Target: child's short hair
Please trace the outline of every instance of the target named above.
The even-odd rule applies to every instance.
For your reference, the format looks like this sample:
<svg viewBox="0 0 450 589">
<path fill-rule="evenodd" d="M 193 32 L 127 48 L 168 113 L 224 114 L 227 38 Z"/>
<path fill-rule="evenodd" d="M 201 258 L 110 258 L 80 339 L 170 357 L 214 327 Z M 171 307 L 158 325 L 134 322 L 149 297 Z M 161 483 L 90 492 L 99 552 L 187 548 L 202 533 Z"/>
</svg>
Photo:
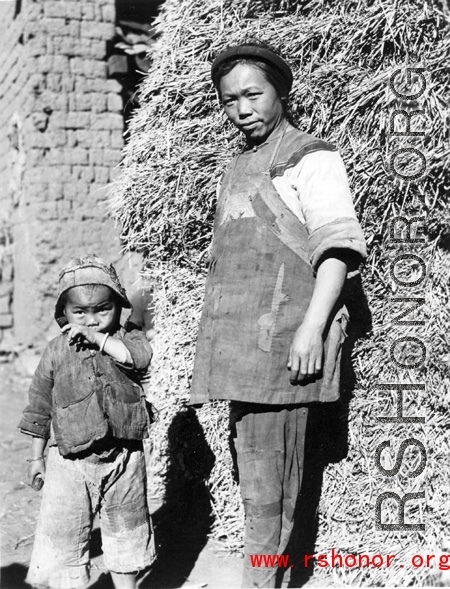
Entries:
<svg viewBox="0 0 450 589">
<path fill-rule="evenodd" d="M 58 296 L 55 308 L 55 318 L 59 325 L 65 319 L 64 312 L 65 305 L 67 301 L 67 294 L 70 289 L 78 286 L 97 285 L 101 285 L 109 287 L 114 294 L 119 305 L 125 308 L 132 308 L 127 296 L 125 290 L 121 284 L 113 264 L 108 264 L 101 258 L 94 254 L 87 254 L 80 257 L 72 258 L 59 274 L 59 282 Z"/>
</svg>

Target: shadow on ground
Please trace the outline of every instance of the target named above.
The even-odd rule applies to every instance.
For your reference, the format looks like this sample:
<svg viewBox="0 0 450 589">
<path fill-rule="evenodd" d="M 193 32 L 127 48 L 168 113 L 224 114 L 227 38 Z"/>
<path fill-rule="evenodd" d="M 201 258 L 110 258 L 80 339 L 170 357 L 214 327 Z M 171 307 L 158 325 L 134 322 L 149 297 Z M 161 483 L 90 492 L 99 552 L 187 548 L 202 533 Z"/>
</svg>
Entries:
<svg viewBox="0 0 450 589">
<path fill-rule="evenodd" d="M 156 561 L 140 584 L 141 589 L 173 589 L 182 586 L 193 569 L 198 557 L 206 544 L 213 520 L 210 498 L 205 483 L 212 469 L 215 459 L 206 439 L 194 409 L 190 407 L 177 414 L 171 424 L 168 433 L 170 462 L 167 474 L 166 496 L 164 505 L 152 516 L 158 553 Z"/>
</svg>

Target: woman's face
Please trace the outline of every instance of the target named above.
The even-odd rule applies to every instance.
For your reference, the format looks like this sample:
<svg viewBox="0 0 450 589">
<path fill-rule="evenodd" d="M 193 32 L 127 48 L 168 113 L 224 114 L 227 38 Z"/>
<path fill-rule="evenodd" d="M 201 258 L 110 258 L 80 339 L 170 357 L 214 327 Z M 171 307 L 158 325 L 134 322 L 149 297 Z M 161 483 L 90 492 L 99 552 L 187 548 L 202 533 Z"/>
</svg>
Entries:
<svg viewBox="0 0 450 589">
<path fill-rule="evenodd" d="M 224 111 L 233 124 L 244 133 L 248 142 L 253 145 L 262 144 L 284 119 L 284 111 L 282 103 L 274 87 L 267 80 L 260 69 L 249 64 L 237 64 L 230 72 L 220 79 L 220 92 Z"/>
</svg>

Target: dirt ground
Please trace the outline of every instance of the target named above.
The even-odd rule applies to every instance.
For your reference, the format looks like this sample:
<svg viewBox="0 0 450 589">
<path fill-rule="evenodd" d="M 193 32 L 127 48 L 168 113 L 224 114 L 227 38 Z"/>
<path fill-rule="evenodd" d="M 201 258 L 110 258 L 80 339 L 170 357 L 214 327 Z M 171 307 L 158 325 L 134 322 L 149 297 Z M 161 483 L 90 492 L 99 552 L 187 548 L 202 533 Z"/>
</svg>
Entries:
<svg viewBox="0 0 450 589">
<path fill-rule="evenodd" d="M 0 435 L 0 486 L 1 508 L 0 520 L 1 540 L 1 589 L 24 589 L 29 586 L 24 583 L 33 543 L 35 523 L 39 508 L 41 494 L 32 490 L 26 483 L 27 461 L 30 441 L 16 429 L 21 413 L 26 404 L 30 378 L 22 375 L 11 364 L 3 363 L 0 367 Z M 210 539 L 196 520 L 197 506 L 193 506 L 188 517 L 174 523 L 168 513 L 154 516 L 156 527 L 156 541 L 159 547 L 159 556 L 151 571 L 142 576 L 139 584 L 142 589 L 155 589 L 196 588 L 223 589 L 240 586 L 242 559 L 238 556 L 228 555 L 220 544 Z M 91 587 L 97 589 L 112 589 L 112 583 L 103 566 L 99 533 L 94 529 L 91 554 L 93 563 Z"/>
</svg>

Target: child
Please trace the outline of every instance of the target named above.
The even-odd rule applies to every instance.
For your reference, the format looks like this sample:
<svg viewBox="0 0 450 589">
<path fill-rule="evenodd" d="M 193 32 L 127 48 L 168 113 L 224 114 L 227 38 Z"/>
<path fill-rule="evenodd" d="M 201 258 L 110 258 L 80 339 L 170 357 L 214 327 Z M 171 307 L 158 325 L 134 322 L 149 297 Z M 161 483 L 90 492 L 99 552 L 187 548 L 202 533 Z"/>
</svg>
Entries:
<svg viewBox="0 0 450 589">
<path fill-rule="evenodd" d="M 45 479 L 41 507 L 27 580 L 32 586 L 65 589 L 84 587 L 89 583 L 89 544 L 94 515 L 99 512 L 105 565 L 111 573 L 116 589 L 136 588 L 135 573 L 151 564 L 154 556 L 150 522 L 146 500 L 146 480 L 142 440 L 148 436 L 149 418 L 139 376 L 147 370 L 153 352 L 144 334 L 130 325 L 127 330 L 119 325 L 121 309 L 132 307 L 114 269 L 94 254 L 72 259 L 59 276 L 59 292 L 55 310 L 55 318 L 63 332 L 48 344 L 34 376 L 29 393 L 29 402 L 19 426 L 22 432 L 32 436 L 31 455 L 28 474 L 33 488 L 39 488 L 40 479 Z M 48 441 L 49 445 L 47 465 L 43 454 Z"/>
</svg>

